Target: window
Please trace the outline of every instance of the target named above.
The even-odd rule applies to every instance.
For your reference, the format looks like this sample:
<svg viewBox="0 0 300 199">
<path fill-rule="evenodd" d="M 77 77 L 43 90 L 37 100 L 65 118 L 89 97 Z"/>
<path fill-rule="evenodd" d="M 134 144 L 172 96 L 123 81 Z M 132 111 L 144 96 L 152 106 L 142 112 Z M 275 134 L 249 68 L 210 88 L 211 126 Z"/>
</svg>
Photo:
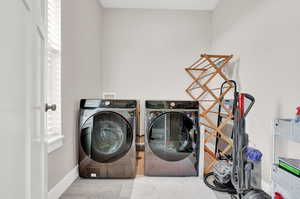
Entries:
<svg viewBox="0 0 300 199">
<path fill-rule="evenodd" d="M 60 0 L 48 0 L 48 14 L 47 21 L 48 19 L 47 48 L 47 85 L 47 103 L 56 105 L 56 111 L 47 111 L 47 118 L 48 148 L 48 153 L 58 148 L 63 144 L 61 108 L 61 4 Z"/>
</svg>

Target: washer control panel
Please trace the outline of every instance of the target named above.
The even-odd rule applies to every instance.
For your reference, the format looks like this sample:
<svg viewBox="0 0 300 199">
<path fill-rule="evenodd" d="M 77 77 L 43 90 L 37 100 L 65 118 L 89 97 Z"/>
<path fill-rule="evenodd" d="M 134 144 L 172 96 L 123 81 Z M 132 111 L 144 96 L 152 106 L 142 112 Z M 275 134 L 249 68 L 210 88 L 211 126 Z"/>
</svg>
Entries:
<svg viewBox="0 0 300 199">
<path fill-rule="evenodd" d="M 109 101 L 105 101 L 104 104 L 106 106 L 108 106 L 112 103 Z"/>
<path fill-rule="evenodd" d="M 170 102 L 170 107 L 174 108 L 176 104 L 175 102 Z"/>
<path fill-rule="evenodd" d="M 86 109 L 105 108 L 117 108 L 122 109 L 122 108 L 126 109 L 131 108 L 136 108 L 137 106 L 137 101 L 135 100 L 116 100 L 110 99 L 112 100 L 104 99 L 82 99 L 80 102 L 80 108 L 82 109 Z"/>
</svg>

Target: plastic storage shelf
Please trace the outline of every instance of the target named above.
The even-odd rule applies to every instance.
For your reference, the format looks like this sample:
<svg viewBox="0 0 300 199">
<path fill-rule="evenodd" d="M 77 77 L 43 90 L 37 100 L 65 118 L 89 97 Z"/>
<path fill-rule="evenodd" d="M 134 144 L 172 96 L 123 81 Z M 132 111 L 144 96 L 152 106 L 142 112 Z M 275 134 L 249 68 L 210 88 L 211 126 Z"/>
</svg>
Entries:
<svg viewBox="0 0 300 199">
<path fill-rule="evenodd" d="M 273 188 L 273 192 L 279 192 L 283 195 L 285 199 L 296 199 L 300 198 L 300 178 L 295 176 L 292 174 L 278 167 L 278 159 L 277 150 L 278 152 L 277 146 L 275 143 L 277 139 L 283 139 L 298 143 L 300 143 L 300 123 L 296 123 L 293 119 L 279 119 L 275 120 L 275 124 L 273 138 L 273 167 L 272 172 Z"/>
<path fill-rule="evenodd" d="M 274 184 L 274 190 L 277 191 L 281 189 L 282 194 L 284 195 L 286 199 L 298 199 L 300 196 L 300 179 L 284 170 L 279 168 L 278 166 L 274 166 L 273 168 L 272 177 Z"/>
<path fill-rule="evenodd" d="M 290 140 L 294 142 L 299 142 L 300 144 L 300 123 L 295 123 L 294 120 L 288 119 L 281 119 L 275 121 L 275 134 L 276 136 L 280 136 L 282 139 L 286 139 Z"/>
</svg>

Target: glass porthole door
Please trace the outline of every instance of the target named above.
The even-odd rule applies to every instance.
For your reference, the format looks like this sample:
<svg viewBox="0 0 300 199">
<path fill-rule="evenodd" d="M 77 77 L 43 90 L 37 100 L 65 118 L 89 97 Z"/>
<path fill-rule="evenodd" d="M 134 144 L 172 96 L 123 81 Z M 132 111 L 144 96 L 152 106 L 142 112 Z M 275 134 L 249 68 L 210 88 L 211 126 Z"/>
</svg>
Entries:
<svg viewBox="0 0 300 199">
<path fill-rule="evenodd" d="M 179 112 L 168 112 L 160 115 L 153 120 L 149 127 L 148 132 L 148 143 L 151 149 L 155 155 L 164 160 L 169 161 L 179 161 L 186 158 L 192 153 L 196 138 L 196 132 L 193 121 L 183 113 Z"/>
<path fill-rule="evenodd" d="M 85 153 L 93 160 L 102 163 L 106 163 L 113 162 L 119 159 L 125 155 L 129 150 L 132 144 L 133 138 L 133 132 L 131 126 L 125 118 L 119 114 L 114 112 L 110 112 L 100 112 L 96 114 L 87 120 L 83 126 L 84 126 L 81 131 L 81 145 Z"/>
</svg>

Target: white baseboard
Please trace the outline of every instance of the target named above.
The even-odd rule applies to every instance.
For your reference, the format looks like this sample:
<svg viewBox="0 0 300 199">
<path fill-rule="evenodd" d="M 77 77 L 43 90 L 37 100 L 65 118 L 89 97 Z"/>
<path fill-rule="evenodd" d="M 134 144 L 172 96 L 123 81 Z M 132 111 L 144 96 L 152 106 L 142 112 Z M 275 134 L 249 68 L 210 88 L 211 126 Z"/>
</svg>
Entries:
<svg viewBox="0 0 300 199">
<path fill-rule="evenodd" d="M 78 169 L 78 165 L 72 169 L 66 176 L 51 189 L 48 193 L 48 199 L 59 199 L 59 198 L 68 188 L 78 177 L 79 176 Z"/>
<path fill-rule="evenodd" d="M 272 196 L 273 194 L 273 192 L 272 183 L 264 181 L 263 179 L 262 182 L 262 189 L 267 193 Z"/>
</svg>

